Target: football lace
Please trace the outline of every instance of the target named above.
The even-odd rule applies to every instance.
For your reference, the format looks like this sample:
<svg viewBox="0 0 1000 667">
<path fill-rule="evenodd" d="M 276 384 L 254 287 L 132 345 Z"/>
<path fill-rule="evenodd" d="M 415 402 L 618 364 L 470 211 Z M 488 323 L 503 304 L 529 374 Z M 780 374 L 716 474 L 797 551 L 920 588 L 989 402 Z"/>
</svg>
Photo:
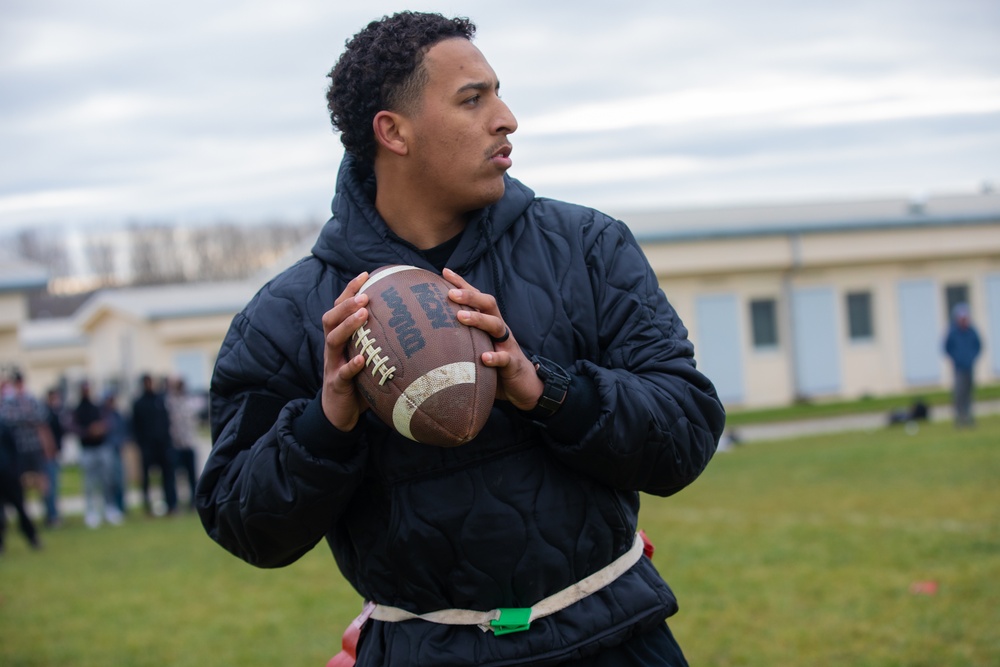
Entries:
<svg viewBox="0 0 1000 667">
<path fill-rule="evenodd" d="M 377 343 L 375 339 L 370 336 L 372 330 L 366 328 L 367 323 L 361 326 L 352 337 L 356 348 L 360 347 L 362 354 L 366 355 L 365 366 L 371 368 L 372 378 L 379 374 L 378 386 L 383 386 L 386 381 L 392 379 L 393 375 L 396 370 L 396 366 L 388 366 L 389 360 L 387 356 L 380 355 L 381 347 L 376 347 Z"/>
</svg>

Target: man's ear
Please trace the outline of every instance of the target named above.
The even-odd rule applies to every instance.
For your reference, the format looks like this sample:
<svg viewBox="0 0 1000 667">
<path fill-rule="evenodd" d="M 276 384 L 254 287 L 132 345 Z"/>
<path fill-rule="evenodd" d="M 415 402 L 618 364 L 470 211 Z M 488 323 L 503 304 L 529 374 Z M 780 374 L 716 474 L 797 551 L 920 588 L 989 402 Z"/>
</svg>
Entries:
<svg viewBox="0 0 1000 667">
<path fill-rule="evenodd" d="M 373 130 L 376 141 L 379 145 L 393 153 L 402 156 L 408 153 L 405 128 L 405 120 L 400 114 L 385 110 L 377 112 L 373 120 Z"/>
</svg>

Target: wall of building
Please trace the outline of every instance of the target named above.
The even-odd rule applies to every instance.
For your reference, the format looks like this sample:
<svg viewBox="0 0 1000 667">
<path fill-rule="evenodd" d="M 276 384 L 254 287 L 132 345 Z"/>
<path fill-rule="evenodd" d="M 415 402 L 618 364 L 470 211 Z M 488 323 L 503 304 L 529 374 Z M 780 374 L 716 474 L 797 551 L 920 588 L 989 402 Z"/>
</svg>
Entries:
<svg viewBox="0 0 1000 667">
<path fill-rule="evenodd" d="M 914 226 L 891 229 L 834 231 L 808 234 L 776 234 L 745 238 L 710 238 L 647 244 L 647 252 L 663 288 L 690 331 L 700 367 L 714 380 L 729 405 L 750 406 L 782 405 L 800 399 L 848 398 L 948 387 L 951 381 L 950 369 L 940 347 L 950 321 L 945 302 L 949 287 L 965 286 L 976 327 L 987 345 L 976 371 L 981 382 L 1000 381 L 1000 243 L 1000 225 L 955 225 L 943 228 Z M 768 345 L 754 345 L 752 301 L 774 301 L 776 341 Z M 871 336 L 852 337 L 849 329 L 848 294 L 867 294 L 870 300 Z"/>
<path fill-rule="evenodd" d="M 27 317 L 26 299 L 23 293 L 15 291 L 0 292 L 0 366 L 10 367 L 17 364 L 20 354 L 20 347 L 18 337 L 18 327 Z"/>
<path fill-rule="evenodd" d="M 162 354 L 161 365 L 170 368 L 170 374 L 184 377 L 188 389 L 194 391 L 203 391 L 208 389 L 217 354 L 236 311 L 232 313 L 159 320 L 153 328 L 160 345 Z"/>
<path fill-rule="evenodd" d="M 103 387 L 118 387 L 128 396 L 136 391 L 138 378 L 145 372 L 158 377 L 182 375 L 191 390 L 207 390 L 216 356 L 233 315 L 213 314 L 202 317 L 192 316 L 149 321 L 136 318 L 126 313 L 108 309 L 94 318 L 87 328 L 87 376 Z"/>
<path fill-rule="evenodd" d="M 58 346 L 25 350 L 21 358 L 27 371 L 26 382 L 30 390 L 38 396 L 42 396 L 49 389 L 65 385 L 65 389 L 75 388 L 81 380 L 87 377 L 87 350 L 78 344 L 69 346 Z"/>
</svg>

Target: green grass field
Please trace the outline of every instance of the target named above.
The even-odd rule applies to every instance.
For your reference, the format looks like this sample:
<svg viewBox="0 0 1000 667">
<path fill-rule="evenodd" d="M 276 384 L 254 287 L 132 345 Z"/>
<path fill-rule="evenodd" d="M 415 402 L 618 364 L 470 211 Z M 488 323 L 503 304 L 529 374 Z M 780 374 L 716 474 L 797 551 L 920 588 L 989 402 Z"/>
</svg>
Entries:
<svg viewBox="0 0 1000 667">
<path fill-rule="evenodd" d="M 950 405 L 952 400 L 951 390 L 925 390 L 891 395 L 873 396 L 860 399 L 850 399 L 828 400 L 813 402 L 800 402 L 792 405 L 770 408 L 735 409 L 727 411 L 727 426 L 734 427 L 756 424 L 808 420 L 876 412 L 887 415 L 890 411 L 910 408 L 918 397 L 929 407 Z M 1000 384 L 976 386 L 975 397 L 977 401 L 995 401 L 1000 399 Z"/>
<path fill-rule="evenodd" d="M 977 430 L 956 432 L 949 424 L 926 424 L 915 436 L 892 430 L 753 444 L 718 455 L 699 482 L 672 499 L 644 498 L 641 525 L 658 546 L 654 559 L 678 595 L 682 610 L 670 623 L 693 666 L 847 666 L 1000 665 L 1000 418 L 982 419 Z M 324 543 L 291 567 L 272 571 L 256 570 L 224 552 L 205 536 L 195 516 L 149 519 L 135 515 L 123 527 L 87 531 L 77 517 L 46 536 L 45 550 L 31 553 L 16 530 L 9 530 L 6 553 L 0 557 L 0 664 L 6 667 L 192 665 L 219 666 L 296 665 L 321 667 L 339 646 L 340 631 L 358 611 L 360 600 L 340 578 Z"/>
</svg>

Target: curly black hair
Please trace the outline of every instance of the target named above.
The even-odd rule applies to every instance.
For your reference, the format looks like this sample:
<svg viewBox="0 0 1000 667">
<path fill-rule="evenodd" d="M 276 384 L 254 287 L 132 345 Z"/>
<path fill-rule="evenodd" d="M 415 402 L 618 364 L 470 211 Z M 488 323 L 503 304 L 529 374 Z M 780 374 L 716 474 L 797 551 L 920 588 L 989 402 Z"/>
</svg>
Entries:
<svg viewBox="0 0 1000 667">
<path fill-rule="evenodd" d="M 341 140 L 346 150 L 368 165 L 374 161 L 376 146 L 372 126 L 374 116 L 381 110 L 406 111 L 417 99 L 427 78 L 422 64 L 424 55 L 430 47 L 445 39 L 452 38 L 472 39 L 477 27 L 467 18 L 447 18 L 439 14 L 404 11 L 373 21 L 347 41 L 345 51 L 328 75 L 331 80 L 327 94 L 328 107 L 333 127 L 341 132 Z"/>
</svg>

